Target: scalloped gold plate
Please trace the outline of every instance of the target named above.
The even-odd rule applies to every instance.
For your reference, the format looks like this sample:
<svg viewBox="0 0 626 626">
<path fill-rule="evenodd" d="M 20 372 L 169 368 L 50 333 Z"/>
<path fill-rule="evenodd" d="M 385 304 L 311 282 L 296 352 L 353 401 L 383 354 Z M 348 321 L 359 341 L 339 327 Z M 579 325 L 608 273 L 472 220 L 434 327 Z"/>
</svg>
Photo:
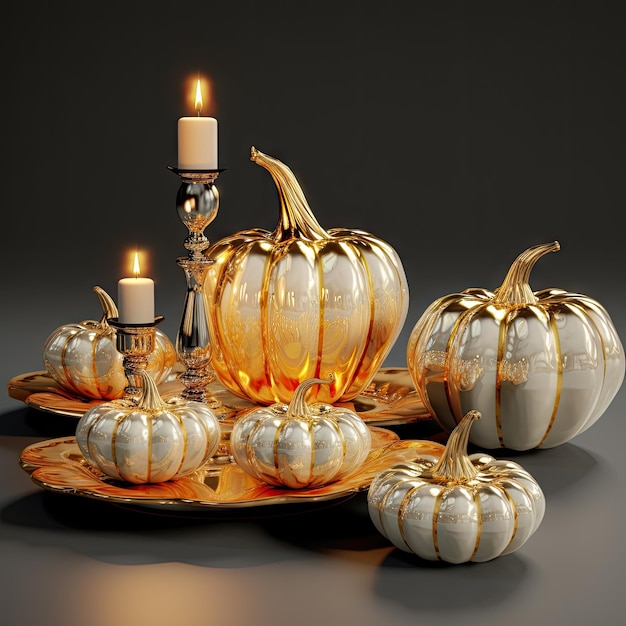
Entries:
<svg viewBox="0 0 626 626">
<path fill-rule="evenodd" d="M 218 464 L 211 461 L 203 468 L 186 477 L 161 483 L 138 485 L 113 480 L 89 464 L 79 450 L 75 437 L 58 438 L 32 444 L 24 449 L 19 458 L 20 466 L 28 473 L 36 484 L 49 491 L 76 495 L 121 504 L 175 511 L 212 511 L 273 505 L 321 502 L 346 498 L 368 488 L 375 475 L 395 463 L 409 461 L 418 456 L 431 455 L 439 457 L 445 448 L 441 443 L 425 440 L 400 440 L 397 434 L 379 427 L 370 427 L 372 432 L 372 449 L 361 469 L 351 476 L 319 488 L 297 490 L 270 486 L 248 475 L 235 463 Z"/>
<path fill-rule="evenodd" d="M 381 368 L 367 388 L 352 401 L 337 406 L 346 406 L 359 414 L 368 425 L 395 425 L 432 419 L 418 395 L 407 368 Z M 92 406 L 99 404 L 104 401 L 84 399 L 62 388 L 43 370 L 16 376 L 9 381 L 7 391 L 9 396 L 20 401 L 33 408 L 47 412 L 80 418 Z M 225 408 L 229 418 L 235 418 L 241 411 L 257 406 L 250 401 L 238 397 L 231 393 L 216 381 L 209 385 L 208 390 Z M 159 393 L 166 400 L 179 394 L 184 388 L 178 377 L 159 385 Z"/>
</svg>

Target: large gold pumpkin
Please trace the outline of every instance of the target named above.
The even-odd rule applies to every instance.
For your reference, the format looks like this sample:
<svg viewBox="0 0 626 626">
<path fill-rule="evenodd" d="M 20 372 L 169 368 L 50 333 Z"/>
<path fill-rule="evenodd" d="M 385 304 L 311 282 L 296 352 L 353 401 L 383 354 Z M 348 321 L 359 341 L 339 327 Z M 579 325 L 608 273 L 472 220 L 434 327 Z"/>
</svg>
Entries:
<svg viewBox="0 0 626 626">
<path fill-rule="evenodd" d="M 280 220 L 275 230 L 252 229 L 236 233 L 213 244 L 206 253 L 214 262 L 207 275 L 206 290 L 211 312 L 211 330 L 213 342 L 212 365 L 219 381 L 234 394 L 262 404 L 288 403 L 299 383 L 312 378 L 335 378 L 331 385 L 319 385 L 309 393 L 312 399 L 331 403 L 354 398 L 367 386 L 386 357 L 402 329 L 408 310 L 408 286 L 400 257 L 390 245 L 367 232 L 342 228 L 324 230 L 316 220 L 294 175 L 283 163 L 252 148 L 250 159 L 269 171 L 277 187 L 280 200 Z"/>
<path fill-rule="evenodd" d="M 559 289 L 546 289 L 533 292 L 528 282 L 532 267 L 542 255 L 560 250 L 558 241 L 531 247 L 516 258 L 499 289 L 493 291 L 476 288 L 441 297 L 429 306 L 412 330 L 407 347 L 407 365 L 418 392 L 427 408 L 444 429 L 450 432 L 469 410 L 477 409 L 483 417 L 471 430 L 470 442 L 483 448 L 508 448 L 518 450 L 553 447 L 564 443 L 586 430 L 604 413 L 623 382 L 626 362 L 623 347 L 609 314 L 603 306 L 588 296 Z"/>
</svg>

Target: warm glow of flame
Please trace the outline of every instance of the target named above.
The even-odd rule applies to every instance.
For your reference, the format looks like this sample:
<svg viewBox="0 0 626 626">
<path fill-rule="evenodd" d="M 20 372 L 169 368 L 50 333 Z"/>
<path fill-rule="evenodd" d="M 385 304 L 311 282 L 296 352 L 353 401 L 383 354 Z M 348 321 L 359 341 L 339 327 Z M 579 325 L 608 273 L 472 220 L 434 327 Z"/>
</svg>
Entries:
<svg viewBox="0 0 626 626">
<path fill-rule="evenodd" d="M 138 252 L 134 252 L 133 272 L 136 278 L 139 277 L 140 271 L 139 261 L 139 257 Z"/>
<path fill-rule="evenodd" d="M 203 104 L 201 84 L 200 78 L 198 78 L 196 83 L 195 102 L 195 109 L 199 116 L 201 111 Z"/>
<path fill-rule="evenodd" d="M 192 76 L 190 75 L 185 78 L 184 90 L 185 98 L 185 110 L 188 111 L 194 110 L 199 117 L 202 110 L 202 115 L 210 115 L 215 114 L 215 103 L 211 97 L 212 89 L 212 81 L 208 76 L 199 72 Z"/>
</svg>

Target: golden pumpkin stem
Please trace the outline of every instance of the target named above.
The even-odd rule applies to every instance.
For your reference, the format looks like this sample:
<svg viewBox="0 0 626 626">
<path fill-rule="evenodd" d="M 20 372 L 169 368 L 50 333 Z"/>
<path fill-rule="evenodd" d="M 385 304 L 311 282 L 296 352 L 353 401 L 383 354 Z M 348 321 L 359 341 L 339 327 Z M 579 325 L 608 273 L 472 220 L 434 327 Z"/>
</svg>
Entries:
<svg viewBox="0 0 626 626">
<path fill-rule="evenodd" d="M 260 165 L 270 172 L 278 191 L 280 203 L 281 218 L 273 234 L 274 240 L 278 242 L 287 240 L 296 236 L 300 238 L 313 241 L 327 239 L 329 234 L 321 227 L 311 210 L 302 189 L 290 168 L 278 160 L 262 153 L 252 146 L 250 160 Z"/>
<path fill-rule="evenodd" d="M 100 321 L 100 325 L 104 327 L 108 326 L 107 319 L 118 317 L 118 310 L 114 301 L 105 290 L 98 286 L 94 286 L 93 290 L 98 297 L 103 311 L 103 315 Z"/>
<path fill-rule="evenodd" d="M 141 392 L 138 403 L 139 408 L 141 408 L 147 411 L 157 411 L 166 407 L 165 403 L 161 397 L 157 387 L 156 383 L 150 374 L 146 371 L 142 369 L 138 369 L 134 373 L 140 377 L 142 382 Z"/>
<path fill-rule="evenodd" d="M 469 410 L 450 435 L 446 444 L 445 449 L 437 463 L 432 470 L 432 476 L 440 480 L 462 482 L 466 482 L 472 480 L 477 475 L 478 471 L 469 458 L 467 451 L 470 430 L 474 421 L 480 419 L 482 416 L 480 412 L 476 410 Z"/>
<path fill-rule="evenodd" d="M 306 394 L 313 385 L 318 384 L 331 384 L 334 380 L 334 375 L 331 373 L 328 380 L 314 378 L 308 379 L 300 383 L 295 390 L 287 409 L 287 417 L 289 418 L 298 417 L 296 418 L 309 417 L 310 414 L 309 407 L 305 400 Z"/>
<path fill-rule="evenodd" d="M 560 250 L 560 245 L 558 240 L 550 243 L 542 244 L 529 248 L 518 256 L 511 266 L 502 284 L 495 292 L 494 303 L 501 303 L 524 304 L 534 304 L 538 301 L 529 284 L 530 274 L 535 264 L 541 257 L 550 252 L 556 252 Z"/>
</svg>

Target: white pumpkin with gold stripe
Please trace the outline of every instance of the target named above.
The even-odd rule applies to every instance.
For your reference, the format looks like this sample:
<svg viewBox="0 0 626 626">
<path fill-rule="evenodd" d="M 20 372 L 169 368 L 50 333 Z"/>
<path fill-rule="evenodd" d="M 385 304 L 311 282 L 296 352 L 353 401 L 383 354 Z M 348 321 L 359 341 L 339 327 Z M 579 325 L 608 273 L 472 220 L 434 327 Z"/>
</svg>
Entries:
<svg viewBox="0 0 626 626">
<path fill-rule="evenodd" d="M 478 409 L 484 418 L 471 430 L 470 443 L 485 449 L 505 448 L 520 450 L 555 447 L 568 441 L 594 424 L 604 412 L 617 393 L 624 379 L 626 361 L 623 347 L 609 314 L 601 304 L 587 296 L 554 288 L 533 292 L 528 282 L 530 273 L 536 261 L 544 255 L 561 249 L 558 241 L 532 247 L 520 254 L 510 268 L 500 288 L 493 292 L 476 288 L 441 297 L 429 306 L 415 325 L 410 335 L 406 351 L 408 370 L 427 409 L 445 431 L 450 432 L 469 409 Z"/>
<path fill-rule="evenodd" d="M 398 548 L 427 560 L 438 560 L 455 564 L 467 562 L 483 562 L 514 552 L 523 546 L 539 527 L 545 512 L 545 497 L 539 485 L 531 475 L 515 462 L 495 459 L 485 454 L 467 455 L 468 436 L 472 425 L 480 416 L 479 411 L 469 411 L 451 434 L 441 457 L 423 457 L 407 463 L 396 464 L 378 474 L 371 483 L 367 495 L 369 515 L 377 530 Z"/>
<path fill-rule="evenodd" d="M 154 380 L 144 369 L 137 372 L 143 384 L 138 404 L 124 400 L 114 400 L 91 407 L 80 419 L 76 429 L 76 440 L 79 448 L 86 460 L 111 478 L 136 484 L 163 482 L 190 474 L 207 463 L 216 451 L 221 440 L 221 426 L 217 417 L 207 404 L 191 401 L 179 401 L 165 402 L 160 396 Z"/>
</svg>

